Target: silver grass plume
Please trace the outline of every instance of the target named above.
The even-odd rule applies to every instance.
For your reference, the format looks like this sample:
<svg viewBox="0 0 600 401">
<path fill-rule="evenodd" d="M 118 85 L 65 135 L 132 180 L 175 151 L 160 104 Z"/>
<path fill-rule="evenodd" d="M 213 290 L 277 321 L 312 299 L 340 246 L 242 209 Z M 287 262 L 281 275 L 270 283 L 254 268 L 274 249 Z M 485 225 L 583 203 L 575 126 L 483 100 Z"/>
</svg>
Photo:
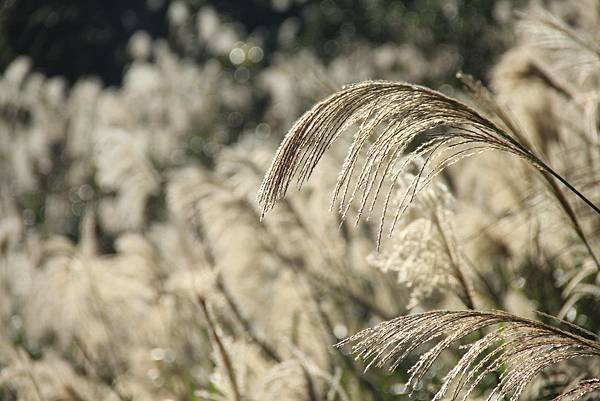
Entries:
<svg viewBox="0 0 600 401">
<path fill-rule="evenodd" d="M 554 364 L 578 357 L 600 357 L 600 342 L 541 322 L 520 317 L 501 311 L 433 311 L 423 313 L 399 317 L 364 330 L 339 343 L 338 347 L 352 344 L 352 352 L 357 358 L 368 362 L 366 369 L 372 366 L 390 366 L 390 370 L 394 369 L 413 351 L 423 345 L 432 343 L 432 347 L 421 355 L 415 364 L 410 368 L 408 386 L 413 389 L 423 378 L 442 352 L 458 341 L 489 326 L 499 326 L 497 329 L 464 346 L 467 350 L 456 364 L 445 377 L 433 400 L 439 400 L 448 394 L 452 400 L 466 400 L 476 387 L 486 376 L 500 372 L 499 380 L 487 400 L 507 398 L 511 401 L 517 400 L 527 385 L 544 369 Z"/>
<path fill-rule="evenodd" d="M 431 182 L 444 168 L 465 158 L 488 150 L 500 150 L 516 156 L 538 169 L 555 177 L 600 214 L 600 209 L 542 161 L 535 153 L 496 124 L 471 107 L 455 99 L 425 87 L 406 83 L 382 81 L 368 81 L 347 86 L 318 103 L 295 123 L 282 142 L 260 188 L 258 198 L 263 215 L 273 207 L 276 201 L 284 197 L 290 183 L 295 177 L 299 189 L 308 178 L 325 152 L 341 133 L 356 125 L 354 140 L 346 156 L 334 191 L 332 203 L 340 200 L 340 211 L 343 217 L 356 197 L 360 197 L 358 217 L 366 210 L 371 214 L 386 178 L 391 178 L 391 185 L 387 188 L 380 225 L 379 239 L 384 225 L 388 203 L 393 192 L 396 179 L 416 158 L 423 157 L 426 161 L 407 189 L 395 212 L 391 228 L 419 192 Z M 359 158 L 364 148 L 368 148 L 364 158 Z"/>
<path fill-rule="evenodd" d="M 558 401 L 569 400 L 573 401 L 588 395 L 595 392 L 600 392 L 600 378 L 594 378 L 592 379 L 582 380 L 577 383 L 574 387 L 566 391 L 557 397 L 554 398 L 553 401 Z"/>
</svg>

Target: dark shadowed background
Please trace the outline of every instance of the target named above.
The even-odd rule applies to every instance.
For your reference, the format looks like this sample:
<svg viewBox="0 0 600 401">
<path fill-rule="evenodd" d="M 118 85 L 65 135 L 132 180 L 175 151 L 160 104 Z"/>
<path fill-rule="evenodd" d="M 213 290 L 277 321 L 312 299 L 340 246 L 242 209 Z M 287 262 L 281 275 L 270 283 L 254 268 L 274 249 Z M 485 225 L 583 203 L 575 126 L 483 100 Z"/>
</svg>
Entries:
<svg viewBox="0 0 600 401">
<path fill-rule="evenodd" d="M 293 31 L 293 40 L 286 51 L 294 52 L 302 48 L 311 48 L 325 61 L 361 42 L 374 44 L 411 42 L 426 54 L 434 52 L 441 46 L 453 46 L 462 57 L 459 67 L 480 76 L 504 48 L 503 27 L 511 18 L 510 10 L 523 1 L 492 1 L 484 0 L 462 1 L 431 0 L 417 1 L 344 0 L 336 1 L 252 0 L 187 0 L 172 2 L 165 0 L 98 1 L 84 0 L 49 0 L 42 2 L 31 0 L 4 0 L 0 10 L 0 70 L 4 70 L 17 55 L 26 55 L 32 58 L 36 70 L 50 76 L 62 75 L 72 82 L 82 76 L 96 75 L 109 85 L 119 84 L 128 61 L 126 46 L 132 34 L 142 29 L 155 38 L 165 38 L 182 55 L 198 59 L 211 57 L 210 52 L 205 51 L 187 35 L 185 17 L 196 12 L 203 7 L 209 6 L 247 33 L 261 40 L 267 56 L 264 62 L 269 63 L 269 55 L 281 46 L 277 39 L 283 26 Z"/>
</svg>

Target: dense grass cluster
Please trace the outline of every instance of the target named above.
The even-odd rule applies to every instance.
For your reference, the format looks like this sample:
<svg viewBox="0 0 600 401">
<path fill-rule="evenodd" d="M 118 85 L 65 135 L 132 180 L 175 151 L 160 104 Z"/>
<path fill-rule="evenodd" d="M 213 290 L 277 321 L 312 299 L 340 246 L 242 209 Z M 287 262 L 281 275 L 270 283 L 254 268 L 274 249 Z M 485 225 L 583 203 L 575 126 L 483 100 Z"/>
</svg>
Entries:
<svg viewBox="0 0 600 401">
<path fill-rule="evenodd" d="M 401 399 L 556 400 L 599 397 L 600 383 L 600 101 L 600 3 L 589 0 L 547 2 L 547 10 L 531 6 L 515 20 L 516 43 L 500 59 L 483 83 L 463 72 L 456 79 L 462 90 L 444 84 L 434 90 L 420 84 L 444 77 L 454 65 L 428 58 L 411 45 L 358 46 L 324 64 L 309 50 L 290 58 L 274 56 L 269 68 L 258 69 L 260 47 L 206 7 L 197 15 L 205 24 L 196 38 L 221 57 L 198 63 L 179 57 L 166 44 L 139 33 L 130 40 L 131 63 L 119 88 L 105 88 L 92 79 L 81 79 L 69 88 L 64 81 L 35 73 L 26 57 L 14 60 L 0 80 L 0 400 L 118 400 L 384 400 Z M 267 100 L 263 122 L 248 119 L 258 98 Z M 288 191 L 296 182 L 303 190 Z"/>
</svg>

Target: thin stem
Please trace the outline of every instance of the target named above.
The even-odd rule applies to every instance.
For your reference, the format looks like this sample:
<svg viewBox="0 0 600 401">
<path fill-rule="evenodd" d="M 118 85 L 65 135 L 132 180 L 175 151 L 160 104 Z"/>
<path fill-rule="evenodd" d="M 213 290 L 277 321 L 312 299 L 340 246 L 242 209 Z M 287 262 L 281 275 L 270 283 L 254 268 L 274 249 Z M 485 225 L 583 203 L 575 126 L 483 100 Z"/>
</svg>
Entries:
<svg viewBox="0 0 600 401">
<path fill-rule="evenodd" d="M 268 342 L 259 335 L 249 320 L 242 312 L 241 309 L 226 285 L 223 276 L 217 269 L 215 256 L 207 242 L 207 238 L 204 231 L 204 227 L 201 221 L 197 221 L 195 233 L 199 243 L 210 269 L 216 272 L 216 286 L 225 299 L 228 306 L 236 319 L 250 337 L 252 341 L 256 343 L 266 356 L 278 364 L 282 359 L 278 354 L 275 349 L 268 344 Z"/>
<path fill-rule="evenodd" d="M 217 331 L 216 326 L 211 316 L 204 299 L 202 296 L 198 296 L 198 302 L 205 317 L 210 331 L 219 353 L 223 361 L 230 383 L 235 401 L 241 401 L 241 397 L 237 383 L 235 372 L 232 364 L 224 345 L 221 340 Z"/>
<path fill-rule="evenodd" d="M 445 231 L 441 223 L 441 217 L 438 210 L 433 213 L 434 221 L 440 231 L 446 252 L 448 253 L 449 257 L 457 278 L 463 289 L 465 299 L 462 300 L 466 307 L 471 310 L 475 311 L 477 310 L 475 300 L 473 288 L 470 281 L 465 273 L 464 269 L 461 266 L 460 259 L 454 250 L 447 237 L 448 234 Z M 497 384 L 501 383 L 501 378 L 496 370 L 492 373 L 496 383 Z M 478 329 L 476 332 L 480 339 L 484 337 L 485 333 L 483 329 Z M 478 274 L 478 273 L 471 265 L 471 270 Z"/>
<path fill-rule="evenodd" d="M 246 317 L 242 313 L 238 305 L 234 300 L 232 295 L 226 286 L 220 273 L 217 277 L 217 287 L 221 292 L 225 299 L 234 316 L 253 342 L 259 346 L 266 356 L 275 362 L 278 363 L 282 362 L 282 359 L 275 349 L 271 347 L 268 343 L 259 336 L 254 327 Z"/>
<path fill-rule="evenodd" d="M 536 150 L 534 144 L 529 141 L 522 131 L 520 127 L 514 122 L 512 117 L 508 114 L 505 108 L 501 107 L 491 92 L 480 82 L 465 74 L 459 73 L 457 76 L 474 96 L 482 101 L 481 103 L 493 114 L 500 118 L 508 130 L 513 135 L 506 135 L 501 129 L 496 132 L 502 136 L 515 146 L 524 155 L 531 159 L 537 166 L 545 179 L 551 187 L 553 193 L 561 205 L 571 221 L 577 234 L 580 238 L 594 261 L 598 270 L 600 270 L 600 261 L 593 251 L 591 246 L 577 218 L 573 209 L 557 184 L 552 178 L 553 177 L 563 184 L 596 212 L 600 215 L 600 208 L 592 202 L 565 179 L 556 172 L 540 159 L 532 150 Z M 579 40 L 578 36 L 570 32 L 563 32 L 573 36 L 575 40 Z M 555 26 L 555 22 L 543 20 Z M 550 81 L 551 77 L 545 77 Z M 555 27 L 562 30 L 560 26 Z"/>
<path fill-rule="evenodd" d="M 472 289 L 467 278 L 462 269 L 454 251 L 447 237 L 447 234 L 441 224 L 441 219 L 437 210 L 433 214 L 434 222 L 440 232 L 446 253 L 448 254 L 452 266 L 455 273 L 455 276 L 458 280 L 463 290 L 464 296 L 463 302 L 468 309 L 476 310 L 474 297 L 472 293 Z"/>
<path fill-rule="evenodd" d="M 553 177 L 563 184 L 573 193 L 582 200 L 600 216 L 600 208 L 596 205 L 559 174 L 528 149 L 528 147 L 520 143 L 508 135 L 507 138 L 531 160 L 551 187 L 554 194 L 573 224 L 575 230 L 593 259 L 598 270 L 600 270 L 600 261 L 593 251 L 572 207 L 560 189 L 552 179 Z M 519 130 L 514 132 L 519 136 Z"/>
<path fill-rule="evenodd" d="M 590 207 L 600 216 L 600 208 L 596 205 L 578 190 L 566 180 L 547 165 L 543 164 L 543 167 L 554 177 L 558 180 L 583 201 Z"/>
<path fill-rule="evenodd" d="M 547 169 L 544 173 L 544 175 L 550 184 L 554 185 L 550 178 L 549 174 L 558 180 L 593 209 L 597 213 L 600 215 L 600 209 L 566 180 L 552 169 L 548 166 L 542 163 L 542 166 Z M 572 209 L 566 199 L 559 199 L 559 201 L 564 202 L 566 207 L 566 211 L 570 214 L 570 217 L 575 227 L 574 227 L 595 263 L 597 269 L 600 270 L 600 261 L 594 252 L 577 219 Z"/>
</svg>

